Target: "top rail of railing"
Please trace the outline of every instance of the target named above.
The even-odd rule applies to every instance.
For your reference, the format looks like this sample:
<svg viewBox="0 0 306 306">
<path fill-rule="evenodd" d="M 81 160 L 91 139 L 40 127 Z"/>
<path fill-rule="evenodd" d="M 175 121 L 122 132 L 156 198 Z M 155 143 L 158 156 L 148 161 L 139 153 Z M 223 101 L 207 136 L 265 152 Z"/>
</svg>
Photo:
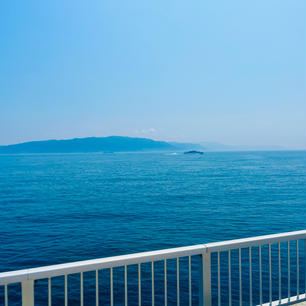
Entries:
<svg viewBox="0 0 306 306">
<path fill-rule="evenodd" d="M 289 232 L 241 239 L 240 239 L 190 246 L 138 253 L 126 255 L 103 258 L 48 266 L 0 273 L 0 284 L 6 284 L 22 282 L 28 280 L 34 280 L 77 273 L 98 270 L 107 268 L 123 266 L 168 259 L 187 256 L 197 255 L 216 252 L 262 245 L 267 244 L 302 239 L 306 239 L 306 230 L 302 230 L 300 231 Z"/>
</svg>

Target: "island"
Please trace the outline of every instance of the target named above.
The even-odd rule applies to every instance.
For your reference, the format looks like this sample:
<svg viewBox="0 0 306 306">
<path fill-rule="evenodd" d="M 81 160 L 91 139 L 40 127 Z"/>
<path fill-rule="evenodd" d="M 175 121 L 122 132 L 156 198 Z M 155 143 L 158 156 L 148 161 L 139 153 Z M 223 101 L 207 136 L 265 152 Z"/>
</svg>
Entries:
<svg viewBox="0 0 306 306">
<path fill-rule="evenodd" d="M 92 137 L 57 140 L 49 140 L 26 142 L 17 144 L 0 146 L 0 154 L 16 154 L 49 153 L 83 153 L 98 152 L 106 154 L 111 154 L 117 152 L 139 152 L 162 151 L 185 151 L 187 148 L 195 150 L 203 148 L 199 144 L 185 143 L 174 143 L 163 141 L 152 140 L 154 139 L 117 136 L 110 136 L 106 137 Z"/>
</svg>

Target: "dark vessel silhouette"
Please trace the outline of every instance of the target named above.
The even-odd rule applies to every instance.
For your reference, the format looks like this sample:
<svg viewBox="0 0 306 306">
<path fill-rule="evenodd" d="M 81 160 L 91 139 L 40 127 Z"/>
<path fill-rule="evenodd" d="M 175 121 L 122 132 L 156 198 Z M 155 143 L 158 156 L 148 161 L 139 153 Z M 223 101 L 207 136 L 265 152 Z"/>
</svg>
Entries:
<svg viewBox="0 0 306 306">
<path fill-rule="evenodd" d="M 183 153 L 186 154 L 198 154 L 202 155 L 205 153 L 201 151 L 191 150 L 192 151 L 187 151 Z"/>
</svg>

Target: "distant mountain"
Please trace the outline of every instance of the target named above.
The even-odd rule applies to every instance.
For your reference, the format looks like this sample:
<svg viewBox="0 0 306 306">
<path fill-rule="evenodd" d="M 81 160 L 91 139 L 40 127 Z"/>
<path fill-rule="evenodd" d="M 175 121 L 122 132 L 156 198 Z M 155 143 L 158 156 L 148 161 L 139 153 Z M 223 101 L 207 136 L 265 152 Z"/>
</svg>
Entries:
<svg viewBox="0 0 306 306">
<path fill-rule="evenodd" d="M 93 152 L 124 152 L 147 151 L 161 151 L 166 150 L 179 151 L 187 149 L 195 149 L 194 144 L 189 144 L 171 143 L 144 138 L 136 138 L 116 136 L 111 136 L 109 137 L 100 137 L 78 138 L 66 140 L 56 140 L 36 141 L 4 146 L 0 146 L 0 154 L 36 153 L 70 153 Z"/>
<path fill-rule="evenodd" d="M 97 137 L 79 138 L 64 140 L 51 140 L 26 142 L 12 145 L 0 146 L 0 154 L 11 154 L 34 153 L 68 153 L 103 152 L 109 153 L 112 152 L 130 152 L 153 151 L 176 151 L 176 152 L 193 150 L 202 151 L 235 151 L 284 150 L 285 148 L 278 146 L 247 146 L 229 145 L 213 142 L 187 143 L 157 141 L 145 138 L 137 138 L 118 136 L 110 136 L 108 137 Z"/>
</svg>

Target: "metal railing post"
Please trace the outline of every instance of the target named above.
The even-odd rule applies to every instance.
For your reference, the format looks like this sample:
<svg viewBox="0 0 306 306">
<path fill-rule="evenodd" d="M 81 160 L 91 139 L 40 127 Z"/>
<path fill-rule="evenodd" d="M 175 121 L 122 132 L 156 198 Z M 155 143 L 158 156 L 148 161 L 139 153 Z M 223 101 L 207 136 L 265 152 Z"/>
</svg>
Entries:
<svg viewBox="0 0 306 306">
<path fill-rule="evenodd" d="M 22 306 L 34 306 L 34 281 L 32 280 L 26 280 L 21 283 L 22 293 Z"/>
<path fill-rule="evenodd" d="M 199 305 L 202 306 L 210 306 L 212 305 L 211 286 L 211 253 L 207 253 L 201 254 L 200 273 L 199 297 Z"/>
</svg>

